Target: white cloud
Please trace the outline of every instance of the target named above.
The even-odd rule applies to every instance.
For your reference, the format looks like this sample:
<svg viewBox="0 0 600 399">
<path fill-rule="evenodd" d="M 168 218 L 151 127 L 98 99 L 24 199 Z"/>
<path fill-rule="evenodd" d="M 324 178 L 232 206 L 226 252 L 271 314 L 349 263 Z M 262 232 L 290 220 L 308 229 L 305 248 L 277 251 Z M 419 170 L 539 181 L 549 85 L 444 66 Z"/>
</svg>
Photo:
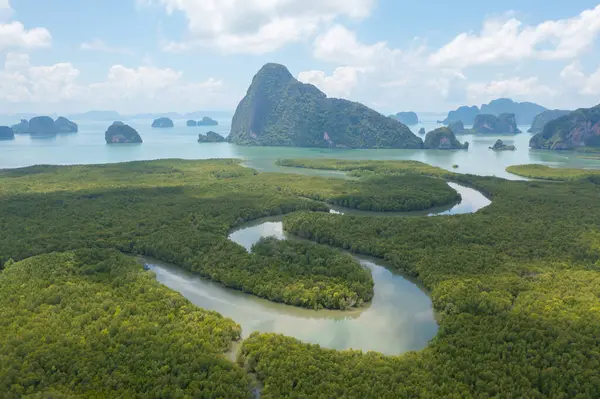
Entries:
<svg viewBox="0 0 600 399">
<path fill-rule="evenodd" d="M 524 78 L 516 77 L 511 79 L 499 80 L 495 80 L 485 83 L 472 83 L 467 85 L 467 94 L 472 103 L 483 103 L 501 97 L 509 97 L 515 99 L 529 99 L 541 96 L 553 96 L 556 92 L 549 87 L 540 83 L 537 77 Z"/>
<path fill-rule="evenodd" d="M 594 72 L 587 76 L 582 70 L 582 66 L 579 61 L 575 61 L 564 68 L 560 73 L 560 77 L 565 85 L 577 91 L 577 93 L 586 96 L 600 96 L 600 68 Z"/>
<path fill-rule="evenodd" d="M 390 49 L 386 42 L 379 42 L 372 45 L 366 45 L 359 42 L 355 33 L 350 31 L 341 25 L 335 25 L 328 30 L 323 34 L 317 37 L 314 43 L 313 54 L 317 59 L 340 64 L 369 68 L 380 67 L 378 68 L 394 66 L 395 62 L 402 54 L 401 50 Z"/>
<path fill-rule="evenodd" d="M 6 57 L 4 68 L 0 73 L 0 105 L 5 109 L 13 109 L 56 112 L 67 111 L 63 107 L 67 104 L 80 110 L 93 108 L 114 109 L 125 112 L 158 112 L 168 110 L 185 110 L 190 111 L 202 108 L 211 108 L 226 104 L 230 97 L 222 92 L 223 82 L 212 78 L 202 82 L 192 82 L 185 80 L 182 72 L 167 68 L 144 67 L 130 68 L 120 65 L 111 66 L 105 80 L 97 83 L 87 84 L 80 82 L 80 71 L 69 63 L 59 63 L 47 66 L 32 66 L 27 54 L 9 53 Z"/>
<path fill-rule="evenodd" d="M 480 33 L 461 33 L 452 40 L 429 57 L 429 63 L 435 66 L 458 68 L 465 68 L 470 66 L 521 61 L 528 58 L 543 59 L 564 59 L 575 58 L 589 49 L 596 39 L 600 32 L 600 4 L 592 9 L 586 10 L 573 18 L 545 22 L 532 26 L 526 26 L 520 21 L 515 18 L 505 20 L 494 18 L 486 20 Z"/>
<path fill-rule="evenodd" d="M 376 0 L 306 0 L 302 1 L 292 0 L 138 0 L 138 4 L 159 4 L 165 7 L 167 13 L 181 12 L 185 15 L 188 25 L 188 38 L 180 42 L 166 42 L 163 48 L 168 51 L 184 51 L 197 46 L 205 46 L 214 47 L 224 52 L 237 53 L 254 53 L 259 54 L 273 51 L 288 43 L 301 41 L 316 32 L 318 27 L 339 17 L 362 18 L 368 16 Z"/>
<path fill-rule="evenodd" d="M 100 39 L 95 39 L 89 42 L 84 42 L 80 44 L 80 49 L 84 51 L 88 51 L 106 53 L 116 54 L 133 55 L 134 51 L 125 47 L 111 46 L 106 43 Z"/>
<path fill-rule="evenodd" d="M 358 69 L 350 67 L 337 67 L 331 76 L 326 76 L 325 72 L 316 70 L 301 72 L 298 77 L 299 81 L 312 84 L 316 86 L 330 97 L 342 97 L 350 95 L 351 91 L 358 84 Z"/>
<path fill-rule="evenodd" d="M 49 47 L 51 44 L 52 38 L 49 31 L 44 28 L 34 28 L 27 30 L 21 22 L 13 21 L 5 24 L 0 24 L 0 51 L 12 48 L 17 48 L 30 49 L 42 47 Z"/>
<path fill-rule="evenodd" d="M 31 66 L 29 56 L 25 54 L 9 53 L 6 58 L 4 71 L 0 71 L 0 101 L 19 103 L 27 102 L 36 103 L 42 102 L 57 103 L 71 98 L 77 94 L 77 88 L 75 82 L 80 72 L 69 63 L 60 63 L 49 66 Z"/>
</svg>

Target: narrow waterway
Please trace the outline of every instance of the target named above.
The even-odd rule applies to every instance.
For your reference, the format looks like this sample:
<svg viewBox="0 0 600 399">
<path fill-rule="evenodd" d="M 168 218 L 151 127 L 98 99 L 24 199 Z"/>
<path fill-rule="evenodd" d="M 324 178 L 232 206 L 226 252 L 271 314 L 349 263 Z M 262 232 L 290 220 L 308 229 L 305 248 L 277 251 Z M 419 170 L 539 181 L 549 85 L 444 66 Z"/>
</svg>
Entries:
<svg viewBox="0 0 600 399">
<path fill-rule="evenodd" d="M 375 293 L 372 302 L 363 308 L 348 311 L 310 310 L 275 303 L 238 291 L 229 289 L 174 266 L 150 259 L 145 260 L 156 275 L 158 281 L 179 292 L 195 304 L 203 308 L 213 310 L 233 319 L 242 326 L 244 338 L 255 331 L 279 333 L 329 348 L 342 350 L 349 349 L 380 352 L 386 354 L 397 354 L 412 350 L 423 349 L 438 330 L 430 297 L 419 285 L 402 275 L 389 269 L 382 261 L 363 257 L 356 257 L 363 266 L 371 270 L 375 285 Z M 230 239 L 248 249 L 262 237 L 274 236 L 280 239 L 294 239 L 283 231 L 282 216 L 258 220 L 247 224 L 231 233 Z M 476 190 L 453 183 L 448 183 L 462 195 L 461 203 L 435 214 L 457 214 L 474 212 L 490 204 L 489 200 Z M 344 209 L 343 212 L 363 213 Z M 425 214 L 434 215 L 431 211 Z"/>
</svg>

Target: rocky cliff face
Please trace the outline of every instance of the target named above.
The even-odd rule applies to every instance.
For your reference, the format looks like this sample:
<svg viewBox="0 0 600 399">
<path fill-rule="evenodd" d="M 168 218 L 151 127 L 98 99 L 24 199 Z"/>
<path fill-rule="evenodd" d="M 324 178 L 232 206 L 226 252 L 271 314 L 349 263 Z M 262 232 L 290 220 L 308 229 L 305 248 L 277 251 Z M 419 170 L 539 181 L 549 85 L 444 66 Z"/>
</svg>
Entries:
<svg viewBox="0 0 600 399">
<path fill-rule="evenodd" d="M 550 122 L 566 115 L 570 114 L 573 111 L 559 110 L 550 110 L 540 113 L 542 114 L 537 115 L 532 124 L 528 132 L 533 133 L 541 133 L 546 125 L 546 124 Z"/>
<path fill-rule="evenodd" d="M 533 137 L 530 142 L 530 147 L 537 149 L 564 150 L 571 150 L 586 147 L 600 148 L 600 105 L 591 108 L 580 109 L 552 121 L 546 124 L 542 132 Z"/>
<path fill-rule="evenodd" d="M 516 120 L 514 114 L 502 114 L 497 117 L 493 115 L 478 115 L 475 120 L 472 131 L 475 133 L 491 134 L 512 134 L 521 132 L 517 127 Z"/>
<path fill-rule="evenodd" d="M 107 144 L 139 143 L 142 143 L 142 139 L 136 130 L 129 126 L 124 124 L 115 122 L 108 129 L 105 134 L 105 139 Z"/>
<path fill-rule="evenodd" d="M 468 149 L 470 143 L 466 142 L 462 145 L 456 138 L 452 130 L 446 127 L 442 127 L 429 132 L 426 136 L 424 144 L 426 149 L 442 149 L 446 150 L 457 149 Z"/>
<path fill-rule="evenodd" d="M 242 145 L 318 147 L 385 148 L 423 148 L 423 141 L 412 133 L 408 127 L 397 121 L 380 114 L 360 104 L 340 99 L 329 98 L 313 85 L 299 83 L 284 66 L 277 64 L 267 64 L 255 75 L 246 95 L 238 106 L 233 119 L 229 141 Z"/>
</svg>

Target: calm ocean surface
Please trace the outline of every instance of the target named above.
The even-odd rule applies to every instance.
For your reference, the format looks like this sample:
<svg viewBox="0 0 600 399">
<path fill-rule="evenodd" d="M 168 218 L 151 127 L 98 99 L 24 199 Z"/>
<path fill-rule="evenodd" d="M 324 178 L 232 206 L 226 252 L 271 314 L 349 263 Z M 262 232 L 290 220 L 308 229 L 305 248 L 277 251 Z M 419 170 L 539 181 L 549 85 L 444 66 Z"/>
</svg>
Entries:
<svg viewBox="0 0 600 399">
<path fill-rule="evenodd" d="M 514 178 L 504 170 L 509 165 L 529 163 L 541 163 L 559 167 L 600 168 L 600 156 L 588 157 L 584 154 L 530 150 L 527 145 L 532 135 L 528 133 L 513 135 L 458 135 L 460 141 L 470 141 L 470 150 L 443 151 L 439 150 L 354 150 L 265 147 L 243 147 L 227 143 L 198 144 L 197 134 L 213 130 L 225 136 L 229 135 L 231 119 L 221 120 L 218 127 L 186 127 L 185 120 L 175 120 L 175 129 L 151 129 L 152 120 L 137 120 L 126 122 L 137 129 L 144 140 L 144 144 L 118 145 L 106 145 L 104 139 L 104 133 L 111 122 L 103 121 L 76 121 L 80 129 L 79 133 L 40 139 L 34 139 L 27 135 L 18 135 L 14 141 L 0 141 L 0 168 L 11 168 L 28 166 L 36 164 L 92 164 L 168 158 L 198 159 L 219 158 L 239 158 L 245 160 L 245 164 L 263 171 L 274 171 L 283 170 L 273 163 L 280 158 L 316 158 L 416 160 L 451 170 L 453 165 L 459 165 L 458 172 Z M 487 148 L 499 138 L 508 144 L 516 144 L 517 152 L 493 152 Z M 438 116 L 433 116 L 421 125 L 410 127 L 416 133 L 422 126 L 428 131 L 440 126 L 434 122 Z M 529 126 L 520 126 L 525 133 Z"/>
</svg>

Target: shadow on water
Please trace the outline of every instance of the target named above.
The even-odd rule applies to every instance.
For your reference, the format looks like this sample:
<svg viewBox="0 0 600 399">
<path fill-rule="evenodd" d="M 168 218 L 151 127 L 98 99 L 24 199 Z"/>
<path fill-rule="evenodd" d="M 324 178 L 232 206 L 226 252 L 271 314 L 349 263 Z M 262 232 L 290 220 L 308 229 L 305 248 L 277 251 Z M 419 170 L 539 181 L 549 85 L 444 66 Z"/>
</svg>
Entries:
<svg viewBox="0 0 600 399">
<path fill-rule="evenodd" d="M 399 354 L 407 351 L 422 349 L 436 334 L 438 329 L 431 301 L 427 293 L 421 286 L 405 276 L 387 267 L 383 261 L 361 256 L 355 256 L 363 266 L 371 270 L 375 286 L 375 294 L 371 303 L 366 307 L 349 311 L 311 310 L 276 303 L 234 290 L 229 289 L 177 267 L 150 259 L 145 260 L 156 275 L 158 281 L 179 292 L 197 306 L 216 311 L 242 325 L 244 338 L 256 331 L 279 333 L 329 348 L 341 350 L 350 349 L 380 352 L 386 354 Z M 262 237 L 274 236 L 279 239 L 300 239 L 283 232 L 282 215 L 258 220 L 248 223 L 232 232 L 228 238 L 249 250 Z M 489 205 L 490 201 L 477 191 L 454 183 L 448 183 L 462 194 L 463 200 L 449 210 L 443 210 L 436 214 L 449 214 L 470 213 Z M 235 349 L 228 355 L 233 359 Z M 404 213 L 403 217 L 416 215 Z"/>
</svg>

